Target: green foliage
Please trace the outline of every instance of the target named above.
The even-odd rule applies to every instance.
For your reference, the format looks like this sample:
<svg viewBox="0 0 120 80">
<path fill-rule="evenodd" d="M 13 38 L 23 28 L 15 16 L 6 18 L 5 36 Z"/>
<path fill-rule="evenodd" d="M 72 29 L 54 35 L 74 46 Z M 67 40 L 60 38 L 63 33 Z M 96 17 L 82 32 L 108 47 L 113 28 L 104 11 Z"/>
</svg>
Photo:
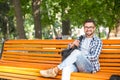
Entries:
<svg viewBox="0 0 120 80">
<path fill-rule="evenodd" d="M 10 4 L 9 0 L 3 0 L 5 1 L 1 0 L 0 3 L 0 11 L 1 9 L 0 14 L 0 24 L 1 22 L 0 27 L 0 35 L 1 33 L 0 37 L 2 37 L 7 38 L 8 34 L 8 31 L 10 33 L 9 36 L 12 34 L 14 35 L 15 30 L 13 20 L 13 15 L 10 14 Z M 3 37 L 3 35 L 4 35 L 4 36 Z"/>
<path fill-rule="evenodd" d="M 21 2 L 22 7 L 23 15 L 30 14 L 32 15 L 32 4 L 31 6 L 32 1 L 30 0 L 20 0 Z"/>
<path fill-rule="evenodd" d="M 61 22 L 62 24 L 62 20 L 64 20 L 69 19 L 71 24 L 72 28 L 77 27 L 81 27 L 84 20 L 90 18 L 94 18 L 97 23 L 98 28 L 100 26 L 108 27 L 111 29 L 113 29 L 115 26 L 117 21 L 120 20 L 120 0 L 85 0 L 41 0 L 40 8 L 40 12 L 41 24 L 44 30 L 43 31 L 43 32 L 45 35 L 45 38 L 49 37 L 49 33 L 52 32 L 47 30 L 52 26 L 57 29 L 57 28 L 62 27 Z M 0 0 L 0 22 L 1 22 L 0 26 L 0 30 L 4 32 L 4 30 L 6 30 L 3 26 L 4 22 L 4 18 L 7 17 L 9 24 L 10 28 L 9 28 L 11 36 L 12 35 L 16 35 L 15 29 L 14 24 L 15 26 L 14 13 L 14 12 L 11 0 Z M 34 36 L 34 32 L 33 23 L 34 23 L 32 13 L 32 4 L 31 6 L 32 1 L 30 0 L 20 0 L 21 2 L 22 9 L 24 20 L 24 24 L 26 32 L 26 34 L 30 34 L 30 31 Z M 46 34 L 44 32 L 47 31 L 48 31 Z"/>
<path fill-rule="evenodd" d="M 118 19 L 120 19 L 120 0 L 115 0 L 114 7 L 115 18 Z"/>
</svg>

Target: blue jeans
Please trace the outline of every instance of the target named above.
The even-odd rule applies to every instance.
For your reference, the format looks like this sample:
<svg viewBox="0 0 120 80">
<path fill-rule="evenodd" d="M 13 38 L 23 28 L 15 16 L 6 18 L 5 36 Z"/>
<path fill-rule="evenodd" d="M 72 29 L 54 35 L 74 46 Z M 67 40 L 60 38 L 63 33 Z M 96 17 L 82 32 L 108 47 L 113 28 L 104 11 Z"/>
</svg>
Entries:
<svg viewBox="0 0 120 80">
<path fill-rule="evenodd" d="M 91 73 L 93 71 L 93 67 L 89 60 L 83 55 L 85 53 L 82 53 L 79 49 L 78 51 L 77 49 L 73 51 L 62 63 L 58 65 L 58 67 L 61 71 L 62 69 L 62 80 L 70 80 L 70 76 L 72 72 L 79 72 L 77 71 L 82 72 L 87 72 Z"/>
</svg>

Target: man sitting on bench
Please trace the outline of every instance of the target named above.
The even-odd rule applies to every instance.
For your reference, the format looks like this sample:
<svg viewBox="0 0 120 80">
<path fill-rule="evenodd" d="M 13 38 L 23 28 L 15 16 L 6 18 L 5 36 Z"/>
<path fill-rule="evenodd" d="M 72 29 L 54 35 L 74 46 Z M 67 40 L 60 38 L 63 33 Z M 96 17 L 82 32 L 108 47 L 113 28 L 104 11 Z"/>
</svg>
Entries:
<svg viewBox="0 0 120 80">
<path fill-rule="evenodd" d="M 94 73 L 98 71 L 99 71 L 100 68 L 99 57 L 102 47 L 102 42 L 100 38 L 99 38 L 95 35 L 96 25 L 94 21 L 95 20 L 89 19 L 85 21 L 84 24 L 84 29 L 85 35 L 83 35 L 83 38 L 81 42 L 80 41 L 76 39 L 72 44 L 71 46 L 69 43 L 70 47 L 68 48 L 73 48 L 71 47 L 75 46 L 79 47 L 79 49 L 75 49 L 66 59 L 54 68 L 53 68 L 46 70 L 40 70 L 40 74 L 44 77 L 56 77 L 59 71 L 62 70 L 62 80 L 70 80 L 70 74 L 73 72 L 83 72 Z"/>
</svg>

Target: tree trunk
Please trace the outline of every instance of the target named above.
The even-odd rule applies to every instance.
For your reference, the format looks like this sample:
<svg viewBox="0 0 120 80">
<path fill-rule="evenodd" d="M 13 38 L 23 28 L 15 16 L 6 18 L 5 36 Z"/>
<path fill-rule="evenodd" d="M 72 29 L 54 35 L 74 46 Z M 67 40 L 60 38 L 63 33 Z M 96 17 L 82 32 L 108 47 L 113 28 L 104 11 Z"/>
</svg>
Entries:
<svg viewBox="0 0 120 80">
<path fill-rule="evenodd" d="M 32 0 L 32 8 L 33 12 L 32 10 L 34 19 L 34 24 L 35 28 L 34 26 L 35 30 L 35 38 L 36 38 L 40 39 L 38 38 L 42 39 L 42 30 L 40 18 L 40 6 L 41 0 Z"/>
<path fill-rule="evenodd" d="M 18 38 L 21 39 L 26 39 L 25 32 L 23 24 L 23 20 L 22 13 L 20 0 L 13 0 L 13 3 L 15 11 L 16 21 L 16 26 L 18 27 L 16 27 L 18 34 Z"/>
<path fill-rule="evenodd" d="M 67 38 L 71 35 L 70 32 L 71 32 L 70 29 L 70 20 L 63 20 L 62 23 L 62 36 Z"/>
<path fill-rule="evenodd" d="M 118 20 L 118 22 L 116 26 L 117 27 L 116 30 L 116 38 L 117 36 L 120 40 L 120 20 Z"/>
<path fill-rule="evenodd" d="M 107 35 L 106 39 L 109 39 L 111 30 L 109 27 L 109 31 Z"/>
</svg>

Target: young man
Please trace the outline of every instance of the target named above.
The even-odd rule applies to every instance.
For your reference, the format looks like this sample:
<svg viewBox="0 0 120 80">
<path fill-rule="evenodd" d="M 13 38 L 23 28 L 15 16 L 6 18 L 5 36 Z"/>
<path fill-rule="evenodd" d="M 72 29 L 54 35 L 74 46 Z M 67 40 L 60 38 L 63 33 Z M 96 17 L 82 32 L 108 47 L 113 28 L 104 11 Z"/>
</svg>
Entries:
<svg viewBox="0 0 120 80">
<path fill-rule="evenodd" d="M 99 71 L 100 67 L 99 60 L 98 61 L 100 53 L 100 52 L 102 48 L 102 41 L 94 34 L 96 29 L 96 25 L 94 21 L 91 19 L 89 19 L 85 21 L 83 27 L 84 25 L 84 31 L 85 35 L 83 35 L 83 38 L 81 42 L 79 40 L 75 40 L 72 44 L 68 44 L 71 46 L 68 48 L 71 48 L 75 46 L 78 46 L 79 48 L 80 49 L 75 49 L 66 59 L 57 66 L 54 68 L 53 68 L 46 70 L 41 70 L 40 73 L 43 77 L 55 77 L 60 70 L 62 70 L 62 80 L 70 80 L 70 76 L 71 72 L 83 72 L 94 73 L 98 71 Z"/>
</svg>

